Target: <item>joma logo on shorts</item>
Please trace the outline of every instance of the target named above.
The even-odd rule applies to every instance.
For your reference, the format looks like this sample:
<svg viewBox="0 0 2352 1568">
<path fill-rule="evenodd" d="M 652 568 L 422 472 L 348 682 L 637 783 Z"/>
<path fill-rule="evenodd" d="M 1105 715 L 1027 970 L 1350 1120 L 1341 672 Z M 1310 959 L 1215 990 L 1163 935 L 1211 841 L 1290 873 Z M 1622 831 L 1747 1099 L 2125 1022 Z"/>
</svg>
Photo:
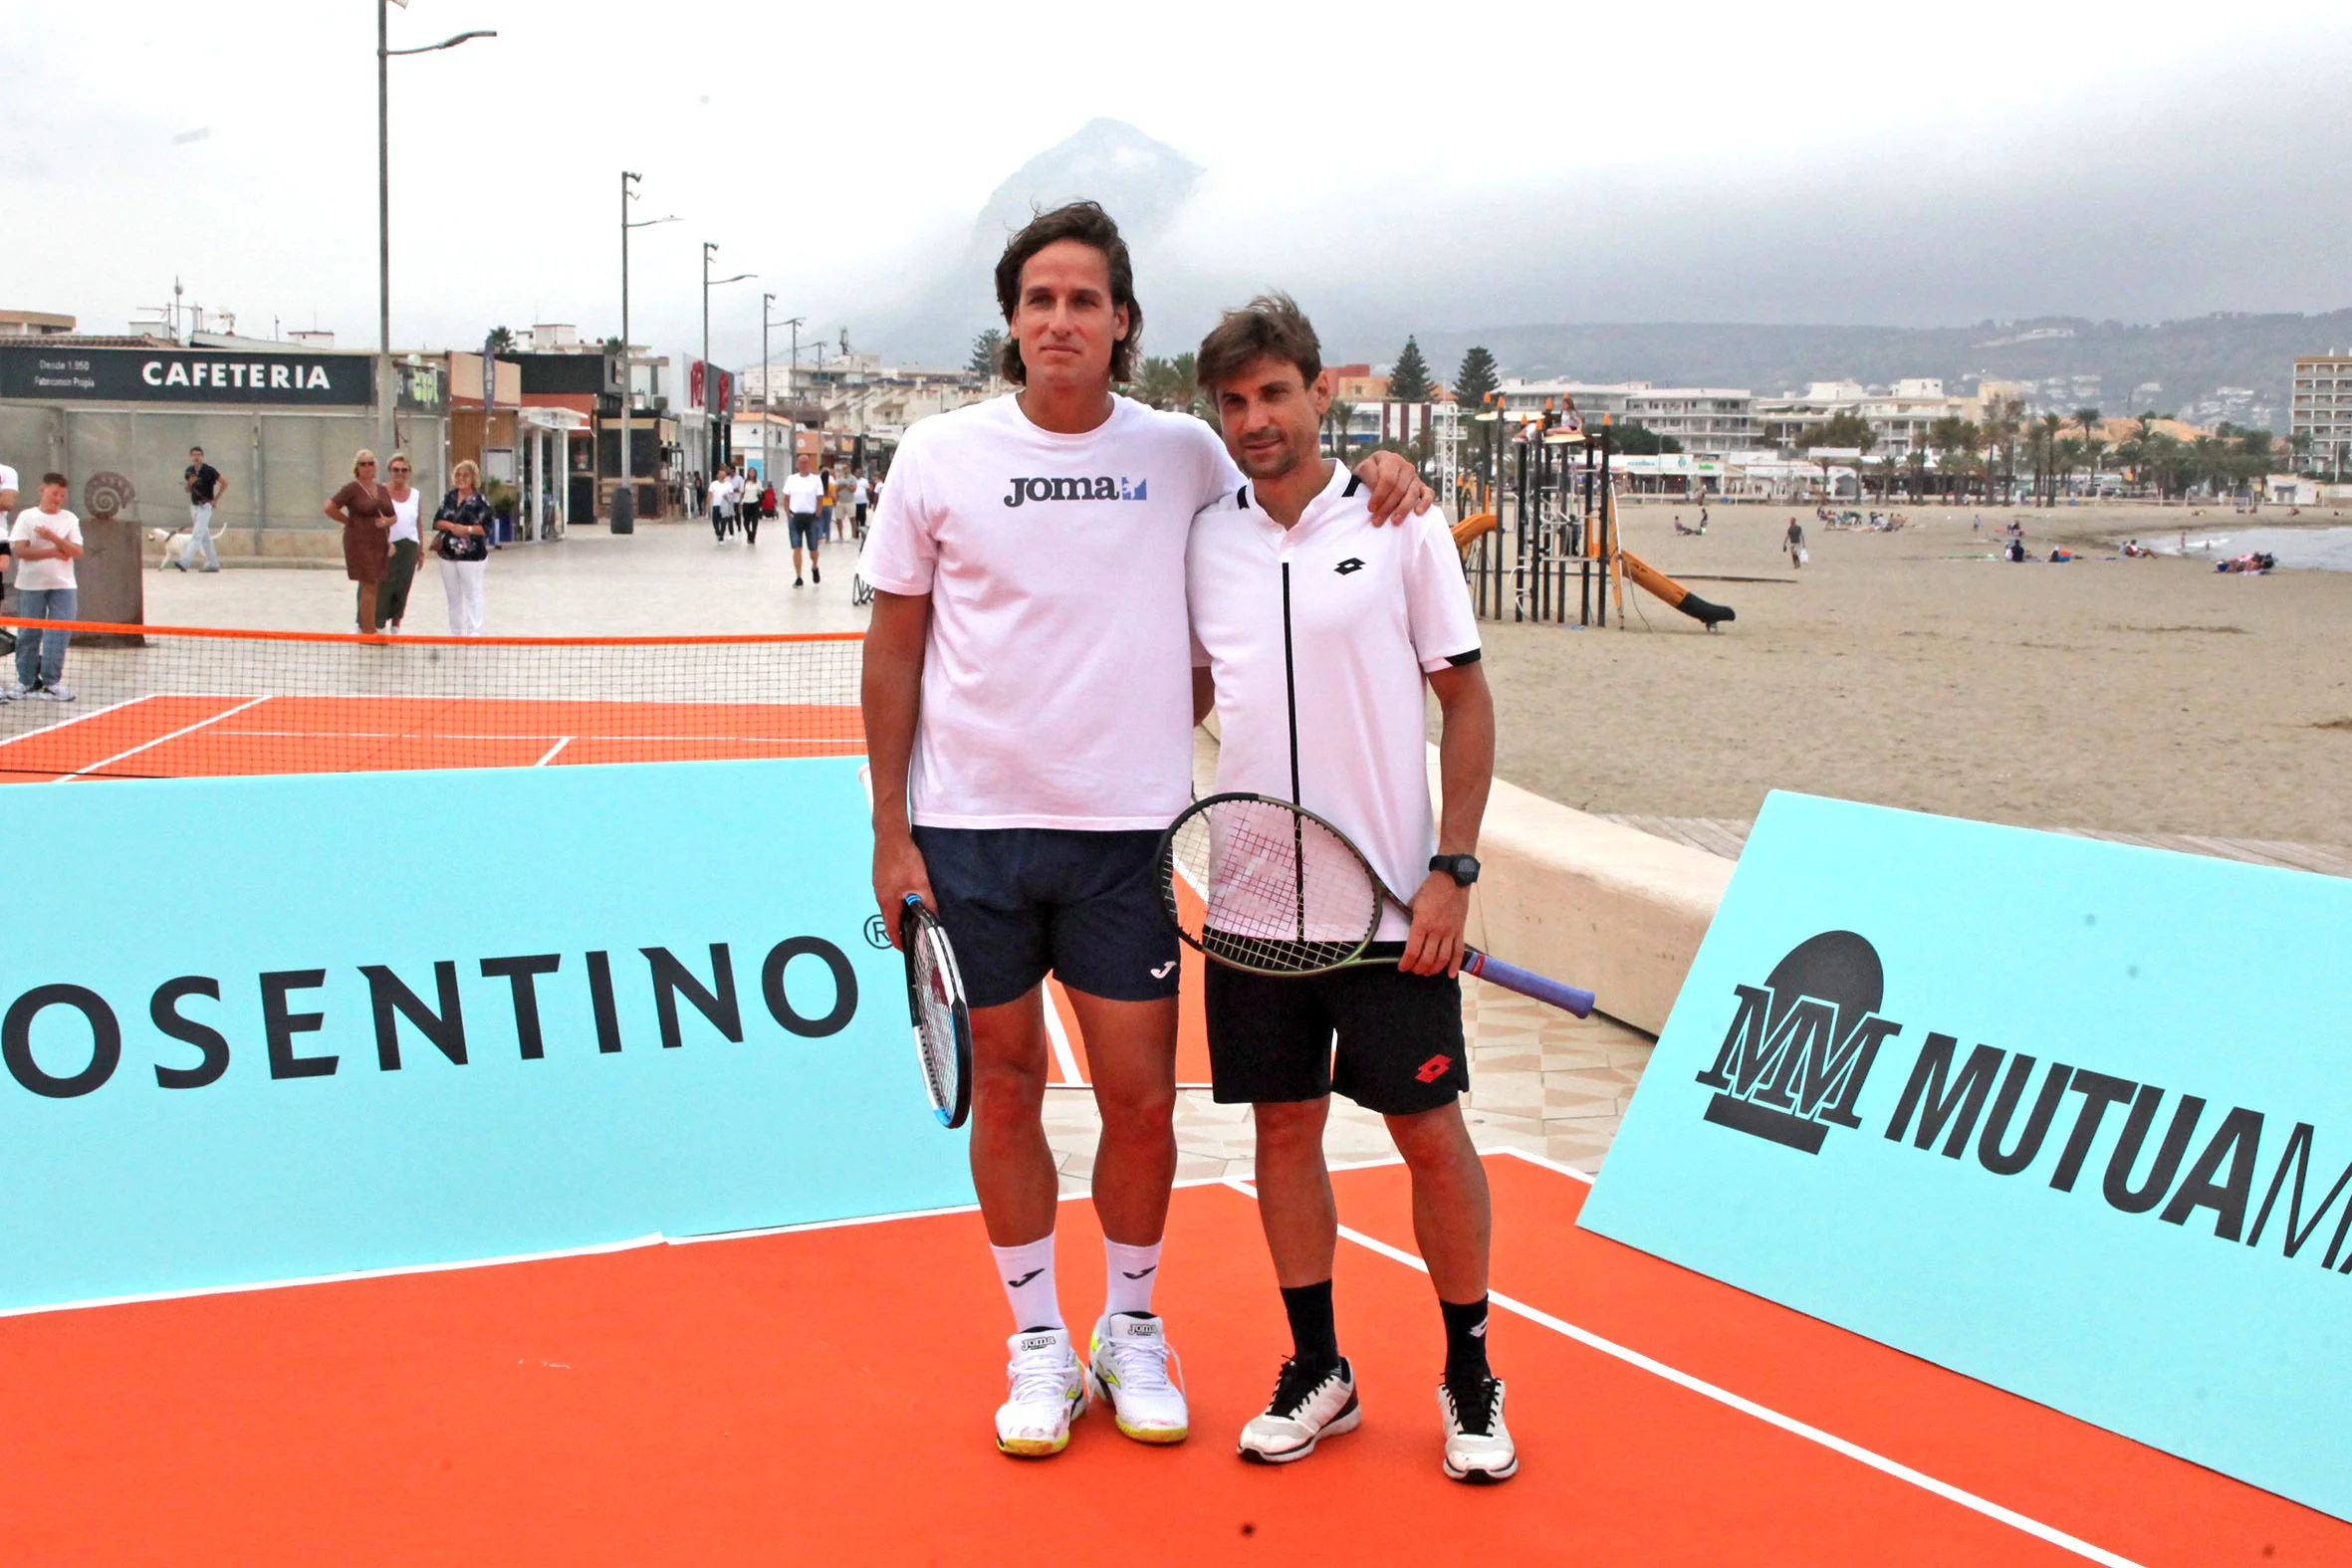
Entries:
<svg viewBox="0 0 2352 1568">
<path fill-rule="evenodd" d="M 1147 500 L 1146 481 L 1095 477 L 1015 477 L 1010 482 L 1010 492 L 1003 500 L 1004 506 L 1018 508 L 1028 501 L 1140 501 Z"/>
</svg>

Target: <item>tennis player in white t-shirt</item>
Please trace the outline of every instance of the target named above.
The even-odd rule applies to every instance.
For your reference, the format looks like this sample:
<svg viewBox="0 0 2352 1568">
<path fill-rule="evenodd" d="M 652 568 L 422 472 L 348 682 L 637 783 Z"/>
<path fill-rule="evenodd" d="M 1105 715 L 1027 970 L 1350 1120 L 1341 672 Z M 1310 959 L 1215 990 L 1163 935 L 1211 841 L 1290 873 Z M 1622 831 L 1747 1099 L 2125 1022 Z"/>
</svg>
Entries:
<svg viewBox="0 0 2352 1568">
<path fill-rule="evenodd" d="M 1471 1483 L 1507 1480 L 1518 1462 L 1486 1352 L 1490 1195 L 1458 1102 L 1469 1083 L 1458 975 L 1478 833 L 1492 780 L 1495 722 L 1459 553 L 1441 515 L 1375 528 L 1358 480 L 1318 453 L 1317 436 L 1333 392 L 1311 326 L 1289 298 L 1275 295 L 1227 315 L 1198 350 L 1197 369 L 1246 484 L 1195 519 L 1187 556 L 1197 715 L 1220 714 L 1217 788 L 1289 799 L 1326 818 L 1359 847 L 1387 887 L 1411 891 L 1411 918 L 1390 910 L 1370 951 L 1396 963 L 1276 979 L 1211 964 L 1205 994 L 1215 1099 L 1253 1105 L 1260 1211 L 1294 1342 L 1267 1410 L 1244 1427 L 1239 1453 L 1256 1463 L 1291 1463 L 1361 1420 L 1352 1370 L 1338 1349 L 1331 1288 L 1337 1219 L 1321 1144 L 1332 1090 L 1383 1116 L 1412 1177 L 1415 1233 L 1442 1311 L 1447 1353 L 1439 1394 L 1445 1473 Z M 1425 749 L 1425 686 L 1441 708 L 1442 821 L 1431 810 Z"/>
<path fill-rule="evenodd" d="M 1189 1412 L 1152 1299 L 1175 1161 L 1173 1126 L 1178 941 L 1157 906 L 1156 835 L 1189 802 L 1191 710 L 1183 552 L 1193 513 L 1240 482 L 1214 432 L 1197 418 L 1151 410 L 1110 390 L 1132 374 L 1141 320 L 1128 253 L 1113 221 L 1091 202 L 1044 213 L 1008 243 L 995 275 L 1008 332 L 1003 367 L 1020 392 L 919 422 L 906 432 L 870 528 L 858 569 L 876 591 L 864 658 L 863 711 L 873 784 L 876 900 L 894 934 L 903 897 L 919 894 L 946 924 L 971 1001 L 974 1058 L 971 1162 L 982 1215 L 1013 1314 L 1009 1397 L 996 1416 L 999 1449 L 1030 1457 L 1059 1453 L 1089 1397 L 1109 1402 L 1121 1432 L 1142 1443 L 1181 1442 Z M 1050 972 L 1061 979 L 1079 1018 L 1102 1127 L 1091 1187 L 1106 1242 L 1108 1294 L 1082 1368 L 1055 1291 L 1054 1235 L 1058 1180 L 1041 1120 L 1048 1056 L 1041 984 Z M 1383 516 L 1429 499 L 1404 459 L 1383 453 L 1364 466 Z"/>
</svg>

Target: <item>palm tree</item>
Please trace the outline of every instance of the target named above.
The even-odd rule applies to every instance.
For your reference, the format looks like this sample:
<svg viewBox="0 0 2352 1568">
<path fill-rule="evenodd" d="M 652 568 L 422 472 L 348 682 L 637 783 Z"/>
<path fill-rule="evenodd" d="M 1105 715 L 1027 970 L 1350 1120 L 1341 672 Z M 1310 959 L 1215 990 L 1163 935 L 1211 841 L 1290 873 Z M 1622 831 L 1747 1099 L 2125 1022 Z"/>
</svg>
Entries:
<svg viewBox="0 0 2352 1568">
<path fill-rule="evenodd" d="M 2082 430 L 2081 438 L 2083 455 L 2091 472 L 2091 490 L 2095 497 L 2100 459 L 2104 444 L 2100 430 L 2101 410 L 2094 406 L 2086 406 L 2076 409 L 2075 417 Z"/>
<path fill-rule="evenodd" d="M 2023 410 L 2022 401 L 2014 396 L 1997 395 L 1986 400 L 1980 428 L 1984 445 L 1989 454 L 1998 451 L 2004 455 L 2004 505 L 2013 501 L 2016 447 Z"/>
<path fill-rule="evenodd" d="M 2036 425 L 2034 433 L 2037 438 L 2041 472 L 2047 476 L 2043 493 L 2045 505 L 2054 505 L 2057 483 L 2060 432 L 2065 427 L 2065 420 L 2055 412 L 2043 414 Z"/>
</svg>

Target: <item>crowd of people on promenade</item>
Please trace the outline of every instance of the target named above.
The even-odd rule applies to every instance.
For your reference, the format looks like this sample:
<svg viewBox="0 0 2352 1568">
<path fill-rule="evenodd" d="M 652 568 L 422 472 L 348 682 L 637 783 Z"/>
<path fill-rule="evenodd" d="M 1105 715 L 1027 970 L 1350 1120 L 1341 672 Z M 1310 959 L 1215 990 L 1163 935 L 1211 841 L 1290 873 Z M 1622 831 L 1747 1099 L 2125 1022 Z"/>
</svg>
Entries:
<svg viewBox="0 0 2352 1568">
<path fill-rule="evenodd" d="M 796 588 L 823 581 L 819 555 L 823 544 L 837 541 L 862 542 L 870 507 L 878 504 L 879 482 L 870 482 L 862 465 L 822 469 L 815 454 L 801 453 L 780 489 L 748 464 L 741 469 L 723 464 L 706 487 L 705 499 L 715 541 L 722 543 L 740 531 L 747 543 L 756 545 L 760 524 L 785 517 L 794 560 Z"/>
</svg>

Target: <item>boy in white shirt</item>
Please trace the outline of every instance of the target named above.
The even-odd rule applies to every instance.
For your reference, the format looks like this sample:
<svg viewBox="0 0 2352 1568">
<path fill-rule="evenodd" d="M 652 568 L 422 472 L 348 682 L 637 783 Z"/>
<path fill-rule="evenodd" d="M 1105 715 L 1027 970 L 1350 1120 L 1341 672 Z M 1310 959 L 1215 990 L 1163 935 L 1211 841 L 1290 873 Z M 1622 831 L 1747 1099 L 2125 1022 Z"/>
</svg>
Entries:
<svg viewBox="0 0 2352 1568">
<path fill-rule="evenodd" d="M 78 594 L 75 561 L 85 554 L 80 519 L 64 507 L 70 489 L 64 474 L 52 472 L 43 475 L 39 507 L 18 513 L 9 537 L 16 567 L 17 614 L 27 620 L 71 621 L 77 618 Z M 21 628 L 16 649 L 17 681 L 5 699 L 30 697 L 63 702 L 74 700 L 74 694 L 62 684 L 62 672 L 70 631 Z"/>
</svg>

